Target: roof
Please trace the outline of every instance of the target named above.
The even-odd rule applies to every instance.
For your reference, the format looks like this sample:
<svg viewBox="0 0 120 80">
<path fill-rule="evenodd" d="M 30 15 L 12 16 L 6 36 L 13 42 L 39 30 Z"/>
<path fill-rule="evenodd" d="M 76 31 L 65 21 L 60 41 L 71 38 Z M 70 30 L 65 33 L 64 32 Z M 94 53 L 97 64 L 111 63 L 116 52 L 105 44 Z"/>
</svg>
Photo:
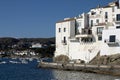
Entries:
<svg viewBox="0 0 120 80">
<path fill-rule="evenodd" d="M 69 18 L 71 19 L 67 19 L 60 21 L 56 22 L 58 23 L 67 22 L 68 21 L 72 21 L 76 19 L 73 18 Z"/>
<path fill-rule="evenodd" d="M 105 6 L 100 6 L 99 4 L 96 8 L 92 8 L 92 9 L 103 8 L 109 8 L 115 6 L 119 6 L 119 2 L 118 1 L 114 1 Z"/>
</svg>

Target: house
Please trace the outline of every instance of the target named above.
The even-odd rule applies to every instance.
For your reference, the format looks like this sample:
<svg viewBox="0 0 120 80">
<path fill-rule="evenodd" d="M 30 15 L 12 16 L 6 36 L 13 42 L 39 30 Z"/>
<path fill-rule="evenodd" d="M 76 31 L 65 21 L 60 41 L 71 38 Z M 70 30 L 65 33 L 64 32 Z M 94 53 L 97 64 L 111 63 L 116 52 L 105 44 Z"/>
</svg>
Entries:
<svg viewBox="0 0 120 80">
<path fill-rule="evenodd" d="M 42 44 L 38 43 L 33 43 L 31 48 L 42 48 Z"/>
<path fill-rule="evenodd" d="M 107 6 L 100 7 L 102 6 L 95 7 L 97 8 L 91 9 L 88 13 L 84 13 L 76 17 L 72 18 L 65 18 L 64 20 L 56 22 L 56 46 L 55 57 L 61 55 L 65 55 L 69 57 L 69 59 L 73 60 L 74 59 L 78 60 L 80 59 L 86 61 L 84 62 L 88 62 L 91 61 L 99 52 L 101 56 L 102 55 L 110 55 L 118 53 L 120 53 L 120 0 L 109 3 Z"/>
<path fill-rule="evenodd" d="M 25 50 L 23 51 L 17 51 L 13 54 L 18 55 L 22 55 L 20 56 L 25 55 L 29 55 L 36 56 L 34 55 L 38 54 L 33 51 L 29 50 Z"/>
</svg>

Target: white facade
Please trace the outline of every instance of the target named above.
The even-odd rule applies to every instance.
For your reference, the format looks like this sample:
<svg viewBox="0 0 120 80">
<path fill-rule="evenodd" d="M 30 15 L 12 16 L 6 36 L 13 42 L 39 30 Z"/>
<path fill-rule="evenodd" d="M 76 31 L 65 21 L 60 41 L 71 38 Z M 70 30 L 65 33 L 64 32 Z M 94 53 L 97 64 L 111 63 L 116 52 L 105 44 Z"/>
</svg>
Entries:
<svg viewBox="0 0 120 80">
<path fill-rule="evenodd" d="M 67 55 L 69 55 L 68 51 L 69 41 L 70 37 L 74 37 L 75 35 L 75 19 L 71 19 L 69 20 L 61 21 L 61 22 L 56 24 L 56 55 L 55 53 L 56 56 L 61 54 L 69 56 Z"/>
<path fill-rule="evenodd" d="M 38 43 L 33 44 L 35 43 L 33 43 L 31 48 L 42 48 L 42 44 Z"/>
<path fill-rule="evenodd" d="M 120 31 L 120 5 L 119 1 L 117 1 L 115 2 L 110 3 L 106 6 L 102 7 L 98 6 L 97 8 L 93 9 L 91 9 L 88 13 L 84 13 L 80 15 L 77 17 L 71 18 L 67 18 L 62 21 L 57 22 L 56 25 L 56 46 L 55 57 L 61 55 L 66 55 L 71 59 L 80 59 L 85 61 L 88 62 L 94 58 L 99 52 L 101 56 L 102 55 L 110 55 L 118 53 L 120 53 L 120 35 L 119 37 Z"/>
</svg>

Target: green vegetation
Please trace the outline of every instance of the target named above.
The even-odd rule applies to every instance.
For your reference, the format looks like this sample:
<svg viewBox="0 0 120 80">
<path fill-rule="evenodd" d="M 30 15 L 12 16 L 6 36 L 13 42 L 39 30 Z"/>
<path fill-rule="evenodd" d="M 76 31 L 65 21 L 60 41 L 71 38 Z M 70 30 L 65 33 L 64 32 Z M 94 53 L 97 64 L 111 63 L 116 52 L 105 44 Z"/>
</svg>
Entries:
<svg viewBox="0 0 120 80">
<path fill-rule="evenodd" d="M 0 50 L 1 54 L 0 57 L 8 57 L 6 56 L 10 57 L 11 56 L 15 56 L 14 53 L 18 51 L 21 52 L 22 51 L 35 52 L 36 54 L 36 56 L 41 57 L 53 57 L 53 54 L 55 50 L 55 46 L 51 46 L 51 44 L 55 44 L 55 38 L 54 37 L 52 38 L 17 38 L 19 39 L 8 37 L 3 37 L 5 38 L 0 38 Z M 32 44 L 33 43 L 39 43 L 43 45 L 41 48 L 31 48 Z M 24 57 L 27 56 L 32 56 L 30 55 L 24 55 Z"/>
<path fill-rule="evenodd" d="M 37 52 L 39 56 L 43 58 L 44 57 L 48 57 L 52 58 L 54 56 L 55 46 L 48 46 L 50 47 L 42 48 L 35 48 L 31 50 L 35 51 L 36 54 Z"/>
</svg>

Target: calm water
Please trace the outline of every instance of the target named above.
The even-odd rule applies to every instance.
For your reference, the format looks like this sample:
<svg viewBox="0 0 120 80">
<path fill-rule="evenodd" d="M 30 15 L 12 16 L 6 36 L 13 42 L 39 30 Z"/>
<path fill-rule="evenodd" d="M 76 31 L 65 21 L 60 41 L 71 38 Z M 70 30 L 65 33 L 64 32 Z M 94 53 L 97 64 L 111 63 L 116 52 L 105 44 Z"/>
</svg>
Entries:
<svg viewBox="0 0 120 80">
<path fill-rule="evenodd" d="M 87 73 L 72 71 L 64 71 L 60 70 L 44 69 L 39 69 L 36 67 L 38 63 L 36 62 L 38 61 L 35 60 L 31 61 L 27 64 L 14 64 L 12 63 L 0 64 L 0 80 L 120 80 L 120 77 L 106 75 L 102 75 L 98 74 Z"/>
</svg>

